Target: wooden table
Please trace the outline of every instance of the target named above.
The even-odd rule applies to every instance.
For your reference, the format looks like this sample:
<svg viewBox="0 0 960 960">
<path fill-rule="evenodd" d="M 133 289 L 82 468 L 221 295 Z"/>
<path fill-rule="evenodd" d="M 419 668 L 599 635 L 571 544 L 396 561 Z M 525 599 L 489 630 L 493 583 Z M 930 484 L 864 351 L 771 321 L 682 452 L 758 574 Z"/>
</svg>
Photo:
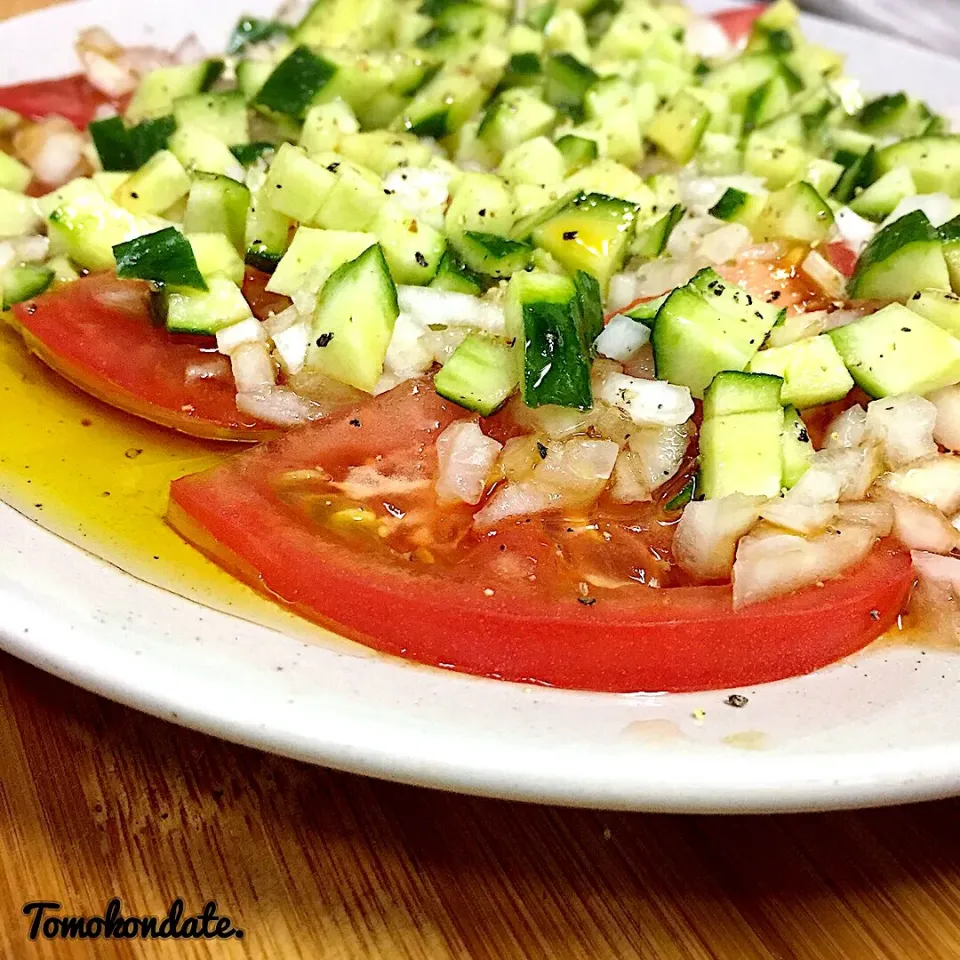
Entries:
<svg viewBox="0 0 960 960">
<path fill-rule="evenodd" d="M 593 958 L 848 960 L 883 957 L 931 960 L 960 957 L 960 807 L 953 802 L 866 813 L 766 818 L 671 817 L 569 811 L 452 796 L 337 774 L 219 742 L 111 704 L 0 654 L 0 956 L 6 958 L 249 957 L 270 960 L 362 958 Z M 213 898 L 246 934 L 242 940 L 208 942 L 30 942 L 22 904 L 29 900 L 60 901 L 63 913 L 95 915 L 116 895 L 128 914 L 163 914 L 178 895 L 191 913 Z M 0 0 L 0 15 L 43 5 L 44 0 Z"/>
</svg>

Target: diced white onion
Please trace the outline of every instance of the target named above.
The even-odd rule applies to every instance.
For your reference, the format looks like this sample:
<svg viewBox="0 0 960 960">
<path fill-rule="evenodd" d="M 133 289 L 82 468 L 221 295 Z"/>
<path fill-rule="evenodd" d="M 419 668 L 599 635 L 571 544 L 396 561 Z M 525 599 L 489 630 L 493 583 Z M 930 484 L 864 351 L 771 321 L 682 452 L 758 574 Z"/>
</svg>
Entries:
<svg viewBox="0 0 960 960">
<path fill-rule="evenodd" d="M 416 286 L 399 286 L 397 290 L 400 310 L 423 327 L 441 326 L 476 329 L 494 336 L 504 336 L 506 331 L 504 312 L 498 305 L 487 300 L 461 293 Z"/>
<path fill-rule="evenodd" d="M 734 49 L 725 32 L 715 20 L 708 18 L 696 18 L 687 25 L 684 35 L 684 46 L 687 52 L 704 59 L 716 59 L 723 58 L 731 54 Z"/>
<path fill-rule="evenodd" d="M 434 361 L 432 351 L 424 342 L 425 329 L 423 325 L 413 320 L 409 314 L 401 311 L 396 321 L 385 359 L 385 373 L 394 381 L 389 388 L 404 380 L 416 377 L 427 371 Z"/>
<path fill-rule="evenodd" d="M 843 300 L 846 292 L 846 279 L 843 274 L 832 265 L 817 251 L 811 250 L 801 264 L 801 269 L 806 276 L 818 286 L 824 294 L 832 300 Z"/>
<path fill-rule="evenodd" d="M 922 578 L 951 585 L 953 591 L 960 591 L 960 558 L 948 557 L 932 553 L 916 550 L 912 550 L 911 555 L 914 568 L 918 575 Z"/>
<path fill-rule="evenodd" d="M 784 529 L 797 533 L 807 535 L 819 532 L 825 529 L 839 515 L 839 506 L 836 502 L 811 503 L 791 499 L 787 496 L 773 499 L 766 504 L 760 514 L 763 519 Z"/>
<path fill-rule="evenodd" d="M 388 174 L 383 180 L 383 187 L 392 193 L 394 199 L 406 210 L 418 219 L 438 230 L 442 230 L 444 225 L 444 213 L 449 193 L 450 175 L 441 170 L 426 168 L 401 167 Z"/>
<path fill-rule="evenodd" d="M 95 88 L 112 99 L 117 99 L 130 93 L 136 88 L 138 80 L 135 75 L 102 55 L 94 52 L 89 52 L 81 55 L 81 61 L 86 77 Z"/>
<path fill-rule="evenodd" d="M 741 251 L 738 259 L 741 261 L 749 261 L 766 262 L 776 260 L 783 256 L 785 252 L 785 246 L 777 240 L 753 245 Z"/>
<path fill-rule="evenodd" d="M 711 177 L 680 175 L 679 184 L 682 202 L 693 214 L 694 218 L 704 217 L 730 187 L 749 193 L 757 193 L 764 189 L 765 184 L 763 179 L 747 175 L 732 175 Z M 707 218 L 715 227 L 720 223 L 713 218 Z"/>
<path fill-rule="evenodd" d="M 621 362 L 629 362 L 650 339 L 650 330 L 646 325 L 621 314 L 617 314 L 608 323 L 595 342 L 595 348 L 600 355 Z"/>
<path fill-rule="evenodd" d="M 206 50 L 195 33 L 191 33 L 182 39 L 178 45 L 173 50 L 172 55 L 178 64 L 186 65 L 197 63 L 206 58 Z"/>
<path fill-rule="evenodd" d="M 654 492 L 676 475 L 683 461 L 693 430 L 691 423 L 677 426 L 654 428 L 646 428 L 633 432 L 629 438 L 627 448 L 621 451 L 614 471 L 611 497 L 618 502 L 627 503 L 651 500 Z"/>
<path fill-rule="evenodd" d="M 619 452 L 618 444 L 609 440 L 592 439 L 585 437 L 576 437 L 563 443 L 550 443 L 546 445 L 548 452 L 536 470 L 537 481 L 588 499 L 598 495 L 606 481 L 611 477 Z"/>
<path fill-rule="evenodd" d="M 256 343 L 265 344 L 267 340 L 267 335 L 261 323 L 253 317 L 249 317 L 241 321 L 221 329 L 216 334 L 217 347 L 220 354 L 231 355 L 241 346 L 245 344 Z"/>
<path fill-rule="evenodd" d="M 502 445 L 492 438 L 485 436 L 476 422 L 455 422 L 441 433 L 436 444 L 439 466 L 436 487 L 439 501 L 460 501 L 470 504 L 479 504 L 486 487 L 487 478 L 498 458 Z"/>
<path fill-rule="evenodd" d="M 230 355 L 231 365 L 238 394 L 262 392 L 263 388 L 273 386 L 276 381 L 276 368 L 265 343 L 246 342 L 234 349 Z"/>
<path fill-rule="evenodd" d="M 880 226 L 884 227 L 917 210 L 923 211 L 934 226 L 938 227 L 954 217 L 954 205 L 950 197 L 944 193 L 933 193 L 911 196 L 903 199 Z"/>
<path fill-rule="evenodd" d="M 944 514 L 951 515 L 960 509 L 960 457 L 948 454 L 943 454 L 930 457 L 901 470 L 885 474 L 879 481 L 880 485 L 895 492 L 918 499 L 937 507 Z"/>
<path fill-rule="evenodd" d="M 809 538 L 766 530 L 759 530 L 744 537 L 739 543 L 733 570 L 733 601 L 735 610 L 766 599 L 787 594 L 799 589 L 837 576 L 866 557 L 876 542 L 876 532 L 869 526 L 858 524 L 838 524 L 817 537 Z"/>
<path fill-rule="evenodd" d="M 873 527 L 878 537 L 888 537 L 892 532 L 894 520 L 894 510 L 892 504 L 880 501 L 870 500 L 839 504 L 837 515 L 840 521 L 850 523 L 860 523 Z"/>
<path fill-rule="evenodd" d="M 537 514 L 550 509 L 562 502 L 561 494 L 530 481 L 508 482 L 494 492 L 491 498 L 474 516 L 474 526 L 481 530 L 491 528 L 502 520 Z"/>
<path fill-rule="evenodd" d="M 295 374 L 301 371 L 304 366 L 308 350 L 311 328 L 309 321 L 302 320 L 274 334 L 272 338 L 276 357 L 283 371 L 289 375 Z"/>
<path fill-rule="evenodd" d="M 937 410 L 937 417 L 934 432 L 934 439 L 948 450 L 955 451 L 960 450 L 960 385 L 953 385 L 932 393 L 928 398 L 935 406 Z"/>
<path fill-rule="evenodd" d="M 141 78 L 154 70 L 176 65 L 176 61 L 173 55 L 168 51 L 157 47 L 145 46 L 127 47 L 116 60 L 119 65 L 132 71 Z"/>
<path fill-rule="evenodd" d="M 848 207 L 844 206 L 835 212 L 835 224 L 838 235 L 859 256 L 878 230 L 877 225 L 857 214 Z"/>
<path fill-rule="evenodd" d="M 684 423 L 693 415 L 695 407 L 689 388 L 655 380 L 645 380 L 614 373 L 606 376 L 602 382 L 599 395 L 600 399 L 621 410 L 637 424 L 650 425 L 672 426 Z"/>
<path fill-rule="evenodd" d="M 872 495 L 876 499 L 891 506 L 894 513 L 892 533 L 906 548 L 948 555 L 960 546 L 960 533 L 937 508 L 914 498 L 897 494 L 879 487 Z"/>
<path fill-rule="evenodd" d="M 4 270 L 14 265 L 18 260 L 17 252 L 12 242 L 3 240 L 0 244 L 0 270 Z"/>
<path fill-rule="evenodd" d="M 826 449 L 854 448 L 859 446 L 863 441 L 866 427 L 866 410 L 862 407 L 858 405 L 849 408 L 835 418 L 829 427 L 826 434 L 825 445 Z"/>
<path fill-rule="evenodd" d="M 886 463 L 893 469 L 905 466 L 913 461 L 936 454 L 938 449 L 933 437 L 938 408 L 931 402 L 915 395 L 903 395 L 874 401 L 868 404 L 865 423 L 865 437 L 867 441 L 877 443 L 881 446 Z"/>
<path fill-rule="evenodd" d="M 752 244 L 752 236 L 750 230 L 745 225 L 736 223 L 728 223 L 705 236 L 700 246 L 699 253 L 713 263 L 718 265 L 730 262 L 737 259 L 743 251 Z"/>
<path fill-rule="evenodd" d="M 81 160 L 84 144 L 83 136 L 75 131 L 63 131 L 49 134 L 38 152 L 28 164 L 40 181 L 52 186 L 58 186 L 68 181 Z"/>
<path fill-rule="evenodd" d="M 824 332 L 842 327 L 861 319 L 865 315 L 865 311 L 852 309 L 828 311 L 824 328 Z"/>
<path fill-rule="evenodd" d="M 39 262 L 47 259 L 50 248 L 50 241 L 48 237 L 36 235 L 27 235 L 10 240 L 13 247 L 16 258 L 24 262 Z"/>
<path fill-rule="evenodd" d="M 237 406 L 240 411 L 263 421 L 281 426 L 294 426 L 318 419 L 324 414 L 321 406 L 298 395 L 288 388 L 267 385 L 256 391 L 238 393 L 236 400 Z"/>
<path fill-rule="evenodd" d="M 719 580 L 728 578 L 733 568 L 737 542 L 757 523 L 765 498 L 734 494 L 723 498 L 690 502 L 685 508 L 677 527 L 673 545 L 673 552 L 678 564 L 690 575 L 702 580 Z"/>
<path fill-rule="evenodd" d="M 694 256 L 699 256 L 704 238 L 723 225 L 723 222 L 706 215 L 686 217 L 673 230 L 667 243 L 667 251 L 671 257 L 682 259 Z"/>
<path fill-rule="evenodd" d="M 634 303 L 641 295 L 637 292 L 639 285 L 637 273 L 626 272 L 613 275 L 609 283 L 607 303 L 608 308 L 612 310 L 619 310 Z"/>
<path fill-rule="evenodd" d="M 704 257 L 686 257 L 678 259 L 671 258 L 657 258 L 644 265 L 636 271 L 632 299 L 623 303 L 611 302 L 610 309 L 617 309 L 639 298 L 654 298 L 685 284 L 701 269 L 709 264 Z"/>
</svg>

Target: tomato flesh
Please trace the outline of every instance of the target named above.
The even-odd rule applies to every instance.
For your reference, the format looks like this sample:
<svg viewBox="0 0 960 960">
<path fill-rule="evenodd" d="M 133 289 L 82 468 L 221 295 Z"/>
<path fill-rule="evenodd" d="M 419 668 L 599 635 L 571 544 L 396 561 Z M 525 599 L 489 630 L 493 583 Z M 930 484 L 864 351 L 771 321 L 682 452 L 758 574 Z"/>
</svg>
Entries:
<svg viewBox="0 0 960 960">
<path fill-rule="evenodd" d="M 143 282 L 118 280 L 110 273 L 85 277 L 65 287 L 14 307 L 11 315 L 30 349 L 60 374 L 86 392 L 129 413 L 193 436 L 229 440 L 255 440 L 276 436 L 277 430 L 239 412 L 235 400 L 235 387 L 228 359 L 218 353 L 213 338 L 175 335 L 153 322 L 149 307 L 149 289 Z"/>
<path fill-rule="evenodd" d="M 29 82 L 0 88 L 0 107 L 11 110 L 33 121 L 39 121 L 54 115 L 63 117 L 79 129 L 85 129 L 88 124 L 95 119 L 98 109 L 108 103 L 121 108 L 122 102 L 111 100 L 94 87 L 83 74 L 60 78 Z"/>
<path fill-rule="evenodd" d="M 308 426 L 172 485 L 168 520 L 189 540 L 236 575 L 308 617 L 386 653 L 479 675 L 569 688 L 612 692 L 711 689 L 765 682 L 812 671 L 857 650 L 891 626 L 902 607 L 912 578 L 909 557 L 888 541 L 842 578 L 734 613 L 730 586 L 652 588 L 650 581 L 671 583 L 669 520 L 654 506 L 616 510 L 602 506 L 575 516 L 548 515 L 501 523 L 493 532 L 480 534 L 471 527 L 471 508 L 438 509 L 433 497 L 436 437 L 451 423 L 470 415 L 438 397 L 426 381 L 407 384 L 322 423 Z"/>
<path fill-rule="evenodd" d="M 243 285 L 243 292 L 255 316 L 261 320 L 265 320 L 272 314 L 279 314 L 293 303 L 289 297 L 267 291 L 266 287 L 272 275 L 251 267 L 246 267 Z"/>
<path fill-rule="evenodd" d="M 767 7 L 767 3 L 757 3 L 749 6 L 716 12 L 710 17 L 722 27 L 731 43 L 739 44 L 748 38 L 752 30 L 754 23 Z"/>
<path fill-rule="evenodd" d="M 855 271 L 858 260 L 858 255 L 848 244 L 842 241 L 828 244 L 826 250 L 827 260 L 846 277 L 851 277 Z"/>
</svg>

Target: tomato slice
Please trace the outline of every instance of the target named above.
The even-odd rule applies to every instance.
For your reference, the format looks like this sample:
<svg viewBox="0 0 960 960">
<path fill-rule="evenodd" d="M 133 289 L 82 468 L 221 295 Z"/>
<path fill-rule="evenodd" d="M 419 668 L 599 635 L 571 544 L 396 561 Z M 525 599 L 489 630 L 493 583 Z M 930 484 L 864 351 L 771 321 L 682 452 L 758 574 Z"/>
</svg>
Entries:
<svg viewBox="0 0 960 960">
<path fill-rule="evenodd" d="M 767 7 L 767 3 L 757 3 L 749 6 L 716 12 L 711 16 L 723 29 L 732 43 L 738 44 L 747 39 L 751 32 L 754 23 Z"/>
<path fill-rule="evenodd" d="M 235 387 L 227 358 L 217 353 L 213 338 L 173 335 L 154 323 L 149 308 L 149 289 L 143 282 L 118 280 L 110 273 L 86 277 L 56 291 L 15 306 L 11 315 L 30 349 L 60 374 L 86 392 L 129 413 L 193 436 L 229 440 L 255 440 L 275 436 L 278 431 L 238 412 L 235 401 Z"/>
<path fill-rule="evenodd" d="M 298 430 L 172 485 L 168 519 L 183 536 L 236 575 L 305 616 L 386 653 L 477 675 L 578 689 L 616 692 L 713 689 L 765 682 L 812 671 L 861 648 L 892 625 L 905 600 L 911 581 L 910 558 L 888 541 L 842 578 L 734 613 L 730 586 L 651 588 L 636 573 L 663 569 L 662 555 L 652 556 L 653 540 L 670 532 L 633 506 L 629 525 L 602 511 L 584 520 L 553 515 L 502 524 L 492 535 L 472 531 L 470 508 L 437 508 L 433 496 L 436 436 L 451 423 L 469 415 L 438 397 L 427 382 L 408 384 L 324 422 Z M 591 563 L 601 554 L 611 559 L 610 579 L 630 568 L 636 574 L 620 584 L 579 589 L 584 575 L 603 585 Z"/>
<path fill-rule="evenodd" d="M 842 241 L 829 243 L 826 248 L 827 260 L 846 277 L 851 277 L 855 271 L 858 260 L 858 255 L 848 244 Z"/>
<path fill-rule="evenodd" d="M 13 111 L 33 121 L 38 121 L 53 115 L 62 116 L 79 129 L 83 129 L 94 119 L 99 108 L 107 104 L 112 104 L 120 110 L 122 102 L 111 100 L 94 87 L 82 73 L 62 78 L 28 82 L 0 88 L 0 106 Z"/>
</svg>

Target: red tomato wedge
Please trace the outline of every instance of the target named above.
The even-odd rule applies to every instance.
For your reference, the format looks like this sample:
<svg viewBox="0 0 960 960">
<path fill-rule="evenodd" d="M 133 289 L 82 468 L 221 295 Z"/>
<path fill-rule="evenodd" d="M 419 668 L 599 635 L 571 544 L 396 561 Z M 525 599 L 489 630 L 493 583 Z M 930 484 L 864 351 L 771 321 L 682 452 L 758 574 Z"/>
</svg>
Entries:
<svg viewBox="0 0 960 960">
<path fill-rule="evenodd" d="M 107 104 L 121 107 L 119 103 L 112 101 L 93 86 L 83 74 L 68 77 L 30 82 L 0 88 L 0 106 L 13 111 L 33 121 L 38 121 L 53 115 L 60 115 L 80 129 L 84 129 L 94 119 L 99 108 Z"/>
<path fill-rule="evenodd" d="M 256 440 L 276 436 L 277 430 L 238 412 L 235 401 L 235 388 L 228 359 L 216 352 L 215 342 L 210 338 L 173 335 L 154 323 L 149 308 L 149 292 L 146 283 L 119 280 L 107 273 L 81 279 L 60 290 L 15 306 L 12 315 L 29 348 L 61 375 L 86 392 L 129 413 L 193 436 L 227 440 Z"/>
<path fill-rule="evenodd" d="M 492 534 L 473 531 L 470 508 L 437 508 L 433 495 L 437 434 L 467 413 L 439 398 L 426 381 L 407 384 L 325 422 L 300 429 L 172 485 L 168 521 L 186 538 L 231 572 L 305 616 L 386 653 L 477 675 L 570 688 L 612 692 L 711 689 L 754 684 L 809 672 L 858 650 L 893 624 L 912 582 L 909 556 L 887 541 L 844 577 L 734 614 L 730 586 L 654 588 L 629 580 L 617 589 L 593 588 L 588 598 L 578 588 L 584 566 L 613 551 L 622 566 L 638 568 L 643 555 L 655 570 L 648 537 L 670 533 L 633 506 L 631 525 L 619 526 L 616 515 L 593 514 L 586 523 L 554 515 L 503 523 Z"/>
<path fill-rule="evenodd" d="M 747 6 L 718 12 L 710 15 L 723 29 L 732 43 L 738 44 L 747 39 L 757 18 L 767 9 L 767 3 L 758 3 Z"/>
</svg>

